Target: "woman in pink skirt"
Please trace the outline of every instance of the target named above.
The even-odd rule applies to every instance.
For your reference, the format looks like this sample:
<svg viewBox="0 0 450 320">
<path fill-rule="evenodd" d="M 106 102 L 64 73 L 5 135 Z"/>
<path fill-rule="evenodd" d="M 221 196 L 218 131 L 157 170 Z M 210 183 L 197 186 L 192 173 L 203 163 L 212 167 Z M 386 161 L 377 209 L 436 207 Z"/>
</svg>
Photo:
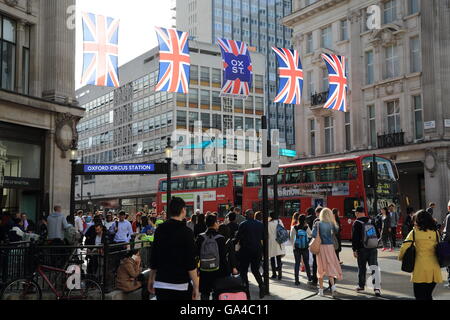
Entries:
<svg viewBox="0 0 450 320">
<path fill-rule="evenodd" d="M 334 295 L 337 291 L 335 284 L 335 279 L 342 280 L 343 276 L 341 266 L 336 254 L 334 246 L 333 237 L 334 234 L 338 234 L 339 228 L 331 210 L 326 208 L 321 211 L 319 219 L 321 220 L 315 224 L 313 230 L 313 238 L 317 237 L 318 231 L 321 239 L 320 251 L 317 257 L 317 276 L 319 280 L 320 287 L 319 292 L 319 296 L 324 296 L 324 277 L 328 276 L 331 286 L 332 295 Z"/>
</svg>

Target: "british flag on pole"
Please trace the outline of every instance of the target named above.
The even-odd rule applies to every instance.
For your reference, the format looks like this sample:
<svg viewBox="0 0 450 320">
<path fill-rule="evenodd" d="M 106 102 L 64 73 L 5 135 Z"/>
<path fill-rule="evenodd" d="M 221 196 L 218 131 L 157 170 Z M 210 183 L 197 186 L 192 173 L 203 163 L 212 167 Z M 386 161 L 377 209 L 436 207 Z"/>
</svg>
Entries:
<svg viewBox="0 0 450 320">
<path fill-rule="evenodd" d="M 187 94 L 189 91 L 190 65 L 190 58 L 188 33 L 166 28 L 156 27 L 156 31 L 160 47 L 160 60 L 159 79 L 155 89 L 155 91 L 171 92 L 176 93 L 182 93 Z"/>
<path fill-rule="evenodd" d="M 220 46 L 222 52 L 223 66 L 223 85 L 221 93 L 221 97 L 247 98 L 250 92 L 250 88 L 252 84 L 252 74 L 253 76 L 251 59 L 247 44 L 243 42 L 221 38 L 217 38 L 218 45 Z"/>
<path fill-rule="evenodd" d="M 275 103 L 294 104 L 301 104 L 301 99 L 303 87 L 303 71 L 300 56 L 298 51 L 284 48 L 279 48 L 273 47 L 272 50 L 276 53 L 278 61 L 279 91 L 274 101 Z"/>
<path fill-rule="evenodd" d="M 119 20 L 104 16 L 82 12 L 83 38 L 83 72 L 81 81 L 84 86 L 88 84 L 98 86 L 119 87 L 118 66 L 118 49 L 119 27 Z"/>
<path fill-rule="evenodd" d="M 348 88 L 346 70 L 346 66 L 345 57 L 333 54 L 322 54 L 322 57 L 326 64 L 328 69 L 329 75 L 329 92 L 328 99 L 324 106 L 325 109 L 330 109 L 338 111 L 347 112 L 347 94 Z"/>
</svg>

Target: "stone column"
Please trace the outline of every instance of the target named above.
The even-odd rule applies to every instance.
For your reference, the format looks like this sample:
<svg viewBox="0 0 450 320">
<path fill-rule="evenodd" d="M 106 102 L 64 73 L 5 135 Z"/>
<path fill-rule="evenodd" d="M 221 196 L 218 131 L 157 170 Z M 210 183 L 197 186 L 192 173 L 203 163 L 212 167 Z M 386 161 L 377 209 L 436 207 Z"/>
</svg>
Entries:
<svg viewBox="0 0 450 320">
<path fill-rule="evenodd" d="M 436 202 L 436 209 L 433 216 L 440 224 L 444 220 L 448 202 L 450 199 L 450 147 L 446 147 L 442 148 L 427 150 L 425 157 L 425 178 L 426 206 L 430 202 Z"/>
<path fill-rule="evenodd" d="M 425 139 L 437 140 L 441 139 L 445 136 L 450 138 L 450 128 L 444 128 L 444 119 L 450 119 L 450 62 L 449 58 L 450 54 L 450 7 L 448 1 L 431 1 L 421 7 L 421 43 L 423 74 L 422 78 L 424 119 L 425 122 L 432 121 L 436 121 L 436 127 L 431 129 L 425 130 Z"/>
<path fill-rule="evenodd" d="M 53 101 L 71 103 L 75 102 L 75 81 L 74 77 L 75 63 L 75 29 L 72 30 L 67 27 L 67 22 L 68 16 L 67 11 L 68 7 L 75 4 L 75 0 L 46 0 L 41 2 L 42 22 L 41 38 L 45 45 L 42 51 L 41 62 L 43 66 L 42 97 Z"/>
<path fill-rule="evenodd" d="M 364 58 L 361 58 L 363 51 L 360 34 L 361 16 L 361 11 L 357 10 L 350 13 L 348 19 L 350 22 L 350 61 L 352 65 L 351 68 L 351 82 L 349 85 L 349 92 L 351 93 L 348 98 L 353 121 L 351 126 L 352 144 L 353 149 L 363 149 L 365 144 L 364 138 L 365 134 L 364 132 L 367 128 L 366 122 L 361 121 L 363 118 L 364 102 L 362 90 L 362 86 L 365 82 L 364 77 L 365 72 L 361 72 L 364 70 Z"/>
</svg>

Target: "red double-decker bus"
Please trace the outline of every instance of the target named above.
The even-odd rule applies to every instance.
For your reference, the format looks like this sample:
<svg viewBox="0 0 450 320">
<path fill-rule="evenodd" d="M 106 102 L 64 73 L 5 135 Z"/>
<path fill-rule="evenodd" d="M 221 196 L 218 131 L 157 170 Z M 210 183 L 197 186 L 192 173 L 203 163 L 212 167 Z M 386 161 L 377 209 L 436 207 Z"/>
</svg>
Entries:
<svg viewBox="0 0 450 320">
<path fill-rule="evenodd" d="M 172 197 L 180 197 L 186 202 L 188 216 L 190 216 L 198 209 L 202 212 L 217 212 L 220 218 L 224 218 L 229 209 L 233 206 L 237 206 L 242 207 L 242 192 L 244 177 L 244 171 L 224 171 L 218 172 L 196 174 L 173 177 L 171 180 L 171 191 Z M 159 182 L 157 196 L 157 208 L 158 212 L 166 209 L 167 201 L 167 179 L 160 179 Z"/>
<path fill-rule="evenodd" d="M 359 206 L 366 208 L 366 212 L 371 216 L 377 215 L 373 212 L 375 196 L 373 185 L 372 163 L 375 157 L 371 156 L 358 156 L 329 160 L 299 163 L 281 166 L 277 176 L 278 190 L 278 206 L 281 218 L 286 228 L 290 227 L 292 217 L 295 212 L 305 213 L 307 209 L 311 207 L 315 208 L 319 206 L 340 209 L 341 235 L 344 240 L 351 239 L 351 230 L 355 217 L 353 210 Z M 376 156 L 378 185 L 377 194 L 377 201 L 378 209 L 386 207 L 393 202 L 399 210 L 398 174 L 395 165 L 388 159 Z M 245 171 L 243 194 L 243 211 L 250 209 L 257 211 L 262 210 L 262 183 L 259 168 Z M 269 177 L 269 210 L 274 210 L 274 177 Z"/>
</svg>

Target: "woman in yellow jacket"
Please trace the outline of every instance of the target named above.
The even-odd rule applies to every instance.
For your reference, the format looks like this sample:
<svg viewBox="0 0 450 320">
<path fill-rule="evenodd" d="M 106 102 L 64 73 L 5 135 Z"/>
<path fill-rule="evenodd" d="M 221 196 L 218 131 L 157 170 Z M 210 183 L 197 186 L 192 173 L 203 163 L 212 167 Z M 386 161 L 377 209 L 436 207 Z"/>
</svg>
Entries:
<svg viewBox="0 0 450 320">
<path fill-rule="evenodd" d="M 441 269 L 436 254 L 436 248 L 438 241 L 437 229 L 436 222 L 428 212 L 422 210 L 417 212 L 414 218 L 415 222 L 415 226 L 406 239 L 400 250 L 399 260 L 402 260 L 406 251 L 410 246 L 415 238 L 416 256 L 414 268 L 411 279 L 414 285 L 414 294 L 417 300 L 432 300 L 432 293 L 435 288 L 437 283 L 443 283 Z"/>
</svg>

